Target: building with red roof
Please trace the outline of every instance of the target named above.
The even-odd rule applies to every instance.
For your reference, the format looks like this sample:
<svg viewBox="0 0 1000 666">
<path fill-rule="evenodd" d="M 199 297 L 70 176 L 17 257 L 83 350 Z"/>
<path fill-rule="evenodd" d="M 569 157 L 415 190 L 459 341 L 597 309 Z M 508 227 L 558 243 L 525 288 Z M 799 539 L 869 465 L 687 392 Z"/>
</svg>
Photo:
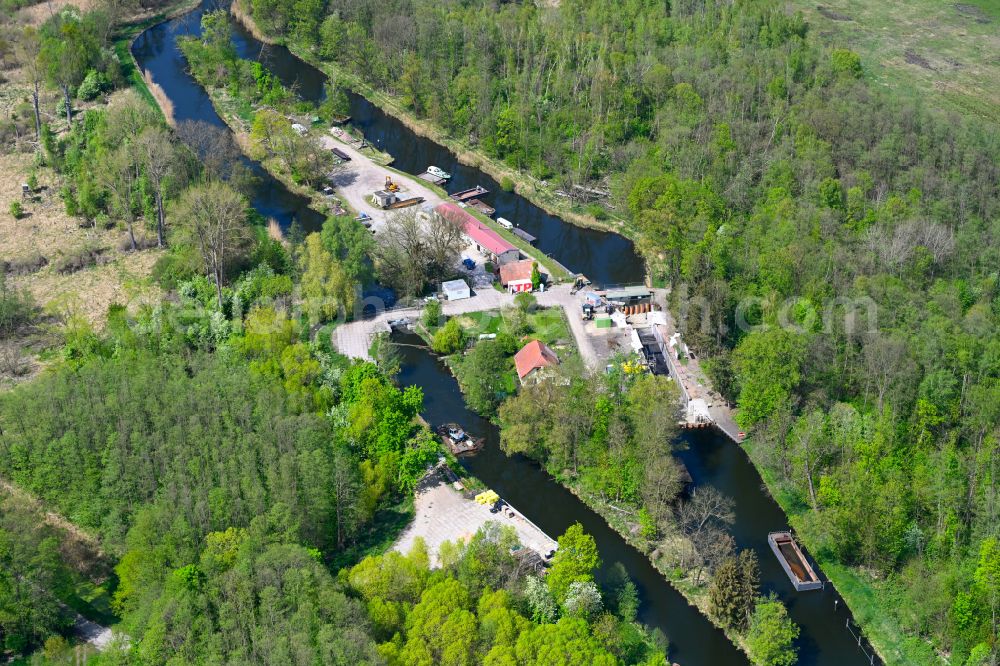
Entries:
<svg viewBox="0 0 1000 666">
<path fill-rule="evenodd" d="M 511 293 L 526 291 L 529 292 L 533 290 L 532 274 L 533 268 L 536 262 L 531 259 L 526 259 L 503 264 L 500 268 L 500 282 L 501 286 Z"/>
<path fill-rule="evenodd" d="M 458 222 L 463 226 L 464 233 L 468 240 L 476 246 L 477 250 L 499 266 L 518 260 L 520 256 L 518 249 L 506 240 L 498 233 L 482 222 L 457 204 L 452 202 L 445 202 L 440 204 L 435 208 L 435 212 L 442 217 Z"/>
<path fill-rule="evenodd" d="M 546 345 L 538 340 L 532 340 L 523 347 L 514 357 L 515 365 L 518 376 L 522 384 L 539 381 L 545 374 L 545 368 L 553 367 L 559 364 L 559 360 L 556 354 Z"/>
</svg>

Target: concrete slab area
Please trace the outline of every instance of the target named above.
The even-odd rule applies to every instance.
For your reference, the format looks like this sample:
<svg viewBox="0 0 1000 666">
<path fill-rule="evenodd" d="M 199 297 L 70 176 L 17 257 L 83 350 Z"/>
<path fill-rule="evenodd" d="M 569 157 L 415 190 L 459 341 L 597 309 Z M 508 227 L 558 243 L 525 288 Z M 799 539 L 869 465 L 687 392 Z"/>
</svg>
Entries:
<svg viewBox="0 0 1000 666">
<path fill-rule="evenodd" d="M 435 205 L 444 200 L 424 182 L 416 178 L 401 176 L 396 172 L 373 162 L 369 157 L 350 144 L 337 139 L 332 134 L 320 134 L 319 141 L 323 147 L 331 150 L 335 147 L 352 157 L 335 175 L 331 184 L 355 211 L 367 213 L 373 220 L 373 227 L 377 233 L 384 225 L 387 216 L 391 211 L 384 210 L 372 204 L 370 199 L 371 193 L 384 188 L 386 176 L 391 176 L 394 183 L 400 187 L 399 198 L 423 197 L 425 201 Z"/>
<path fill-rule="evenodd" d="M 493 515 L 488 507 L 466 498 L 436 471 L 427 476 L 417 487 L 415 502 L 415 519 L 392 547 L 402 553 L 408 552 L 417 538 L 423 538 L 427 546 L 432 566 L 439 566 L 438 556 L 441 544 L 445 542 L 467 541 L 489 521 L 514 528 L 521 543 L 543 557 L 558 546 L 556 541 L 547 535 L 514 508 L 510 506 L 512 517 L 507 510 Z"/>
</svg>

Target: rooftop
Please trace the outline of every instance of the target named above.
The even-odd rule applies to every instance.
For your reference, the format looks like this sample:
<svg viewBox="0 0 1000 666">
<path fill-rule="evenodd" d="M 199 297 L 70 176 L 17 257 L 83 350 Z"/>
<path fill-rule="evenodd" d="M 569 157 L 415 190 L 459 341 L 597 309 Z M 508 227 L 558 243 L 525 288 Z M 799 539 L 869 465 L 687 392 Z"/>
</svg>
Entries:
<svg viewBox="0 0 1000 666">
<path fill-rule="evenodd" d="M 558 365 L 559 361 L 557 355 L 546 345 L 538 340 L 533 340 L 528 343 L 515 355 L 514 359 L 517 372 L 520 379 L 524 379 L 530 372 L 543 367 Z"/>
<path fill-rule="evenodd" d="M 493 254 L 500 255 L 516 248 L 496 232 L 455 203 L 445 202 L 438 205 L 434 210 L 440 215 L 460 222 L 464 227 L 465 234 L 474 242 Z"/>
<path fill-rule="evenodd" d="M 650 290 L 644 286 L 639 285 L 613 289 L 608 289 L 605 294 L 606 299 L 610 300 L 647 297 L 651 296 Z"/>
<path fill-rule="evenodd" d="M 501 285 L 506 285 L 513 281 L 531 280 L 532 268 L 535 263 L 532 259 L 525 259 L 505 264 L 500 267 L 500 281 Z"/>
</svg>

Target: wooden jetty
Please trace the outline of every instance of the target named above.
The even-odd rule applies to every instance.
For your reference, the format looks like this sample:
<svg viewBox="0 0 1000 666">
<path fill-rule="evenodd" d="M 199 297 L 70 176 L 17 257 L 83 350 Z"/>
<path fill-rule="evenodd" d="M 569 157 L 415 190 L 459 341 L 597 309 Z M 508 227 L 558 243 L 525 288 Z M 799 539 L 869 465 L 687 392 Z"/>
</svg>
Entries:
<svg viewBox="0 0 1000 666">
<path fill-rule="evenodd" d="M 467 205 L 477 210 L 490 218 L 496 211 L 495 208 L 489 206 L 477 198 L 466 201 Z"/>
<path fill-rule="evenodd" d="M 800 592 L 819 589 L 823 588 L 823 583 L 813 569 L 795 541 L 790 532 L 782 531 L 769 533 L 767 538 L 770 546 L 796 590 Z"/>
<path fill-rule="evenodd" d="M 422 179 L 431 183 L 435 185 L 441 185 L 447 182 L 446 179 L 436 176 L 426 171 L 417 175 L 418 178 Z"/>
<path fill-rule="evenodd" d="M 474 438 L 469 435 L 456 423 L 447 423 L 437 428 L 437 433 L 448 447 L 451 452 L 455 455 L 460 455 L 474 452 L 480 450 L 484 444 L 484 438 Z"/>
<path fill-rule="evenodd" d="M 476 187 L 456 192 L 449 196 L 456 201 L 462 202 L 482 196 L 486 195 L 490 192 L 481 186 L 477 185 Z"/>
<path fill-rule="evenodd" d="M 537 238 L 520 228 L 512 228 L 512 233 L 520 238 L 526 242 L 533 245 L 536 242 Z"/>
</svg>

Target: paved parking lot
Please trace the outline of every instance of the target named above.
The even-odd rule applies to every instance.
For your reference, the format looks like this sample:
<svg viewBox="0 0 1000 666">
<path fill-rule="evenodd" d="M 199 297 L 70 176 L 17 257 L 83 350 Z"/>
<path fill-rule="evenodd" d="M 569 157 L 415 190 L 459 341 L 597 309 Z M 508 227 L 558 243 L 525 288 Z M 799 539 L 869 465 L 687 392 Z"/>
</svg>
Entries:
<svg viewBox="0 0 1000 666">
<path fill-rule="evenodd" d="M 394 545 L 394 549 L 403 553 L 409 552 L 417 538 L 423 538 L 430 554 L 432 566 L 437 566 L 440 547 L 443 542 L 467 541 L 489 521 L 514 527 L 521 543 L 542 556 L 555 549 L 558 544 L 511 506 L 511 512 L 490 513 L 489 507 L 466 498 L 436 472 L 426 477 L 417 488 L 415 499 L 415 518 Z"/>
</svg>

